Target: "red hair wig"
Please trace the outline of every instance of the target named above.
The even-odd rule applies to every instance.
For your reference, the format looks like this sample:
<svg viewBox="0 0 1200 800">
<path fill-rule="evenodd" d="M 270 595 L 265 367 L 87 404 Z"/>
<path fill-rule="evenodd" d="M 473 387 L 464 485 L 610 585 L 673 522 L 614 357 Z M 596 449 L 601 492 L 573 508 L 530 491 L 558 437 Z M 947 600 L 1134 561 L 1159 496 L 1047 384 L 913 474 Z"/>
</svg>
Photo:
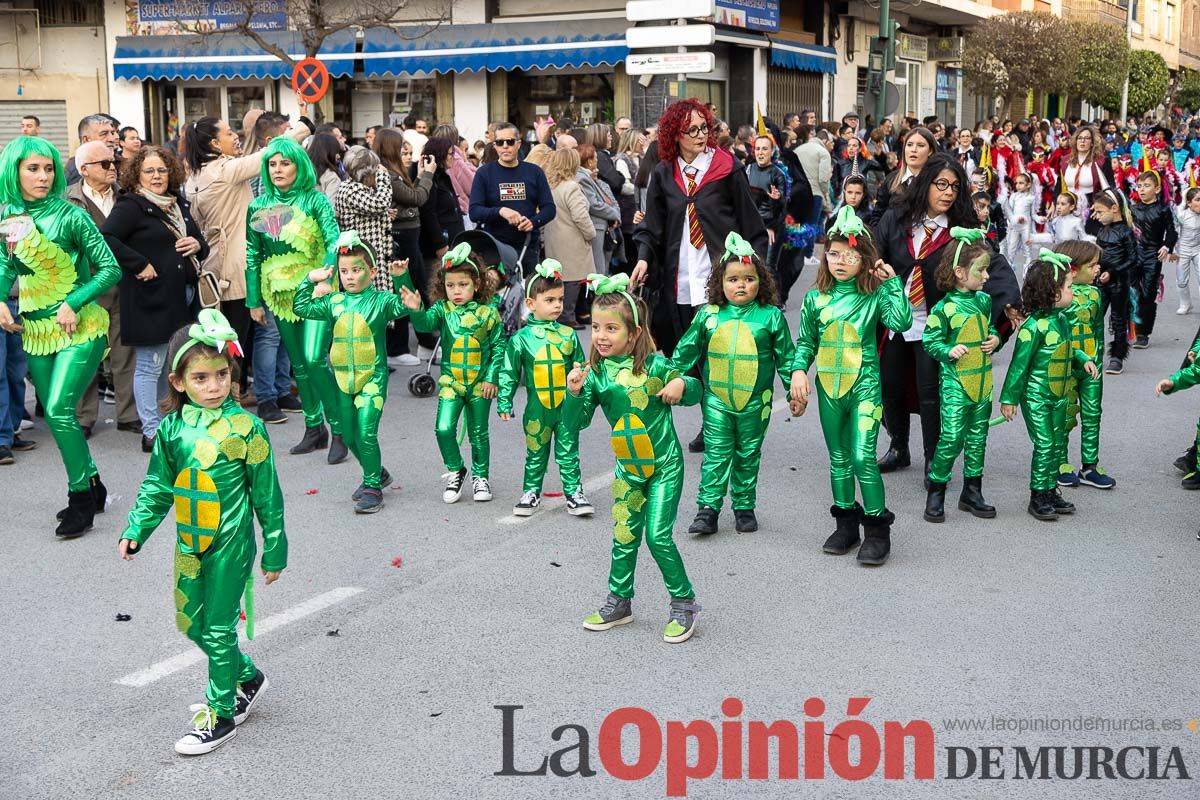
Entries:
<svg viewBox="0 0 1200 800">
<path fill-rule="evenodd" d="M 685 98 L 669 105 L 658 121 L 658 141 L 660 160 L 671 162 L 677 157 L 677 140 L 691 125 L 691 117 L 693 112 L 700 114 L 709 130 L 706 146 L 715 149 L 717 145 L 715 129 L 715 119 L 710 111 L 702 102 L 695 98 Z"/>
</svg>

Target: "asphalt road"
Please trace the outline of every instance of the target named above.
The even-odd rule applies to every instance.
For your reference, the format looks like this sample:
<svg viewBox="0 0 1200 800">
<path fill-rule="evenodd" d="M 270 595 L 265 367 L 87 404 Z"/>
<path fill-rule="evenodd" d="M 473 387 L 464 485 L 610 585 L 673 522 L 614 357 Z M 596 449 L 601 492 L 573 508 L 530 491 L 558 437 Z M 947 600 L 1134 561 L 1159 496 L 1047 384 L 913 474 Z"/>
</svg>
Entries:
<svg viewBox="0 0 1200 800">
<path fill-rule="evenodd" d="M 359 480 L 356 464 L 327 467 L 322 456 L 287 456 L 303 429 L 298 416 L 270 429 L 286 497 L 291 564 L 279 582 L 256 593 L 260 634 L 246 647 L 273 685 L 235 740 L 212 755 L 186 760 L 171 745 L 188 727 L 187 706 L 202 698 L 205 671 L 195 647 L 174 629 L 171 579 L 173 525 L 169 520 L 134 563 L 120 562 L 115 545 L 146 465 L 136 437 L 101 424 L 91 446 L 113 498 L 93 532 L 75 542 L 54 541 L 52 517 L 65 495 L 63 470 L 43 424 L 29 434 L 42 446 L 0 471 L 6 513 L 0 525 L 0 710 L 0 798 L 372 797 L 419 798 L 663 797 L 680 768 L 643 750 L 648 777 L 629 782 L 613 777 L 600 757 L 600 723 L 619 707 L 643 707 L 667 730 L 666 721 L 824 722 L 829 752 L 839 749 L 849 697 L 872 698 L 858 717 L 879 733 L 887 722 L 928 721 L 933 739 L 933 780 L 915 780 L 911 744 L 903 780 L 884 780 L 882 765 L 855 784 L 826 767 L 824 779 L 778 780 L 774 754 L 768 781 L 715 775 L 686 783 L 691 797 L 1010 797 L 1069 798 L 1196 797 L 1193 780 L 1015 780 L 1015 747 L 1160 746 L 1158 772 L 1175 746 L 1189 777 L 1200 770 L 1200 734 L 1185 728 L 1200 712 L 1195 677 L 1198 496 L 1182 490 L 1171 463 L 1194 434 L 1200 391 L 1156 400 L 1152 384 L 1178 366 L 1200 316 L 1177 317 L 1171 288 L 1151 349 L 1134 352 L 1123 375 L 1106 378 L 1101 462 L 1118 481 L 1116 491 L 1067 490 L 1080 512 L 1067 522 L 1039 523 L 1025 513 L 1030 446 L 1020 422 L 991 430 L 984 489 L 1000 516 L 987 522 L 950 509 L 946 525 L 921 521 L 924 496 L 918 469 L 887 476 L 888 505 L 897 513 L 892 559 L 875 571 L 819 551 L 831 527 L 827 459 L 815 413 L 794 421 L 778 410 L 768 435 L 760 479 L 759 533 L 736 535 L 726 510 L 721 534 L 703 540 L 688 536 L 701 457 L 688 455 L 677 540 L 703 607 L 694 639 L 676 647 L 661 641 L 668 601 L 655 565 L 643 547 L 633 624 L 603 634 L 585 632 L 579 623 L 604 598 L 610 541 L 609 484 L 613 464 L 601 418 L 583 435 L 581 467 L 598 514 L 592 519 L 570 518 L 557 498 L 528 521 L 509 516 L 520 487 L 523 448 L 518 421 L 492 425 L 494 502 L 444 505 L 432 427 L 435 401 L 409 396 L 406 369 L 395 374 L 380 436 L 386 463 L 396 480 L 381 514 L 355 517 L 348 496 Z M 527 772 L 580 736 L 564 724 L 583 726 L 592 777 L 498 776 L 504 757 L 501 705 L 514 706 L 513 767 Z M 1003 780 L 947 779 L 949 748 L 1002 747 Z M 956 719 L 994 718 L 1007 726 L 1101 718 L 1090 730 L 950 730 Z M 685 442 L 699 427 L 698 408 L 675 414 Z M 637 763 L 636 728 L 625 728 L 624 757 Z M 741 717 L 724 716 L 720 703 L 731 696 L 745 703 Z M 828 709 L 806 716 L 808 698 L 821 698 Z M 1129 771 L 1148 766 L 1145 752 L 1130 756 Z M 997 385 L 1007 366 L 1008 348 L 998 357 Z M 733 735 L 721 751 L 737 763 Z M 664 748 L 681 752 L 674 727 Z M 561 759 L 567 770 L 578 766 L 575 750 Z"/>
</svg>

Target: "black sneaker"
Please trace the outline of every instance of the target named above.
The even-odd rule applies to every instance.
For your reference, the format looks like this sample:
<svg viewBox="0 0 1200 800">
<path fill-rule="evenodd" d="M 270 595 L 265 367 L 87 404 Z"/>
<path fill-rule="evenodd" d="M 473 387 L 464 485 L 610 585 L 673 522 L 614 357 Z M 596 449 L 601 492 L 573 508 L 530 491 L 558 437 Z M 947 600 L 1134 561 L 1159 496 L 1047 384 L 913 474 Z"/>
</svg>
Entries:
<svg viewBox="0 0 1200 800">
<path fill-rule="evenodd" d="M 0 465 L 9 465 L 13 464 L 15 460 L 12 452 L 10 448 L 0 446 Z"/>
<path fill-rule="evenodd" d="M 1138 335 L 1135 340 L 1130 346 L 1135 349 L 1147 349 L 1149 346 L 1149 337 L 1144 335 Z"/>
<path fill-rule="evenodd" d="M 1058 489 L 1055 489 L 1050 492 L 1050 501 L 1056 513 L 1060 515 L 1071 514 L 1075 513 L 1076 507 L 1070 502 L 1065 500 Z"/>
<path fill-rule="evenodd" d="M 193 730 L 175 743 L 175 751 L 182 755 L 200 755 L 210 753 L 235 736 L 238 730 L 233 719 L 219 716 L 207 705 L 193 706 L 194 712 L 192 720 Z"/>
<path fill-rule="evenodd" d="M 141 449 L 143 453 L 152 453 L 153 451 L 154 442 L 153 438 L 148 437 L 143 434 L 141 437 Z"/>
<path fill-rule="evenodd" d="M 758 530 L 758 524 L 755 513 L 753 509 L 747 509 L 740 510 L 734 509 L 735 524 L 735 528 L 738 533 L 754 532 Z"/>
<path fill-rule="evenodd" d="M 18 434 L 14 434 L 11 449 L 14 452 L 24 452 L 36 449 L 37 445 L 35 441 L 22 439 Z"/>
<path fill-rule="evenodd" d="M 696 603 L 694 598 L 673 598 L 670 605 L 670 617 L 663 631 L 663 640 L 668 643 L 681 643 L 687 641 L 695 631 L 695 618 L 697 613 L 701 611 L 700 605 Z"/>
<path fill-rule="evenodd" d="M 287 422 L 287 417 L 281 411 L 278 405 L 273 402 L 263 402 L 258 404 L 257 409 L 257 414 L 264 423 L 269 424 L 279 424 Z"/>
<path fill-rule="evenodd" d="M 1118 375 L 1122 373 L 1124 368 L 1123 360 L 1115 357 L 1111 357 L 1105 369 L 1105 374 Z"/>
<path fill-rule="evenodd" d="M 704 453 L 705 448 L 703 429 L 702 427 L 700 431 L 692 441 L 690 441 L 687 447 L 690 453 Z"/>
<path fill-rule="evenodd" d="M 463 467 L 456 471 L 444 474 L 443 477 L 446 478 L 446 484 L 443 495 L 443 499 L 444 503 L 451 504 L 456 503 L 462 496 L 465 479 L 468 471 Z"/>
<path fill-rule="evenodd" d="M 697 515 L 688 530 L 688 534 L 697 534 L 708 535 L 715 534 L 718 530 L 718 510 L 705 506 L 700 506 Z"/>
<path fill-rule="evenodd" d="M 1200 472 L 1193 471 L 1189 473 L 1182 479 L 1181 484 L 1182 488 L 1190 490 L 1195 490 L 1200 489 Z"/>
<path fill-rule="evenodd" d="M 295 395 L 288 393 L 278 397 L 276 401 L 277 408 L 290 413 L 301 413 L 303 410 L 301 402 Z"/>
<path fill-rule="evenodd" d="M 253 707 L 270 684 L 265 673 L 259 670 L 255 678 L 239 685 L 235 708 L 234 719 L 235 724 L 240 725 L 245 721 Z"/>
<path fill-rule="evenodd" d="M 513 516 L 526 517 L 533 515 L 540 505 L 540 497 L 538 493 L 534 491 L 526 491 L 515 505 L 513 509 Z"/>
<path fill-rule="evenodd" d="M 368 487 L 363 487 L 361 495 L 355 506 L 354 513 L 361 514 L 368 514 L 377 512 L 383 508 L 384 502 L 381 490 Z"/>
<path fill-rule="evenodd" d="M 391 477 L 386 468 L 381 470 L 381 486 L 386 487 L 391 484 Z M 366 488 L 364 484 L 360 484 L 358 488 L 352 493 L 351 499 L 356 502 L 361 498 L 363 490 Z"/>
<path fill-rule="evenodd" d="M 604 631 L 619 625 L 623 625 L 633 622 L 633 618 L 630 599 L 620 597 L 610 592 L 607 596 L 605 603 L 598 611 L 591 614 L 583 621 L 583 627 L 588 630 L 595 631 Z"/>
<path fill-rule="evenodd" d="M 594 509 L 590 501 L 580 488 L 578 491 L 568 494 L 566 498 L 567 510 L 568 514 L 574 516 L 590 516 L 594 513 Z"/>
</svg>

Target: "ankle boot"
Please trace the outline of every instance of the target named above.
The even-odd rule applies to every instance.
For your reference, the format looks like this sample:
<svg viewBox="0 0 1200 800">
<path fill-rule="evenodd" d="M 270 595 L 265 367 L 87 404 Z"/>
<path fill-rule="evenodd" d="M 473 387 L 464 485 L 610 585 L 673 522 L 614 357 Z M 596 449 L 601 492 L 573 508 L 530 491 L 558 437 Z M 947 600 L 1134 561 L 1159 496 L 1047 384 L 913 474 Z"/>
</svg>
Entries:
<svg viewBox="0 0 1200 800">
<path fill-rule="evenodd" d="M 700 506 L 696 516 L 688 531 L 689 534 L 701 534 L 708 535 L 715 534 L 718 529 L 718 513 L 715 509 L 705 506 Z"/>
<path fill-rule="evenodd" d="M 301 441 L 289 451 L 292 455 L 297 455 L 311 453 L 318 449 L 323 449 L 328 446 L 328 431 L 324 424 L 320 424 L 312 427 L 306 427 L 304 435 Z"/>
<path fill-rule="evenodd" d="M 944 504 L 947 484 L 929 481 L 929 487 L 925 509 L 923 516 L 926 521 L 933 523 L 939 523 L 944 522 L 945 518 Z"/>
<path fill-rule="evenodd" d="M 1050 501 L 1056 513 L 1060 515 L 1067 514 L 1073 514 L 1076 509 L 1074 505 L 1063 497 L 1058 489 L 1054 489 L 1048 493 L 1050 496 Z"/>
<path fill-rule="evenodd" d="M 909 451 L 907 447 L 897 447 L 894 443 L 885 454 L 878 462 L 879 471 L 882 473 L 888 473 L 900 469 L 909 467 L 911 463 L 911 459 Z"/>
<path fill-rule="evenodd" d="M 107 491 L 98 474 L 90 478 L 90 484 L 89 489 L 93 495 L 96 514 L 104 513 L 106 509 Z M 61 522 L 69 508 L 64 508 L 56 513 L 56 520 Z"/>
<path fill-rule="evenodd" d="M 68 493 L 68 506 L 55 532 L 56 537 L 66 539 L 78 537 L 93 527 L 95 511 L 95 502 L 90 488 L 80 491 L 72 491 Z"/>
<path fill-rule="evenodd" d="M 863 514 L 862 518 L 864 534 L 864 541 L 857 554 L 857 561 L 861 564 L 869 566 L 878 566 L 885 563 L 890 553 L 890 529 L 895 517 L 893 513 L 885 509 L 883 513 L 877 516 Z"/>
<path fill-rule="evenodd" d="M 996 517 L 996 508 L 985 503 L 981 490 L 981 476 L 974 477 L 964 477 L 964 485 L 958 503 L 958 508 L 963 511 L 967 511 L 979 518 L 990 519 Z"/>
<path fill-rule="evenodd" d="M 836 555 L 844 555 L 860 544 L 860 528 L 861 506 L 857 504 L 852 508 L 848 509 L 835 506 L 831 507 L 830 511 L 836 522 L 836 530 L 827 539 L 823 545 L 822 549 L 824 553 Z"/>
<path fill-rule="evenodd" d="M 1028 513 L 1037 519 L 1045 521 L 1056 521 L 1058 517 L 1052 501 L 1052 493 L 1038 490 L 1032 490 L 1029 503 L 1027 509 Z"/>
<path fill-rule="evenodd" d="M 331 465 L 342 463 L 348 456 L 348 450 L 341 435 L 333 434 L 331 440 L 327 457 L 327 463 Z"/>
</svg>

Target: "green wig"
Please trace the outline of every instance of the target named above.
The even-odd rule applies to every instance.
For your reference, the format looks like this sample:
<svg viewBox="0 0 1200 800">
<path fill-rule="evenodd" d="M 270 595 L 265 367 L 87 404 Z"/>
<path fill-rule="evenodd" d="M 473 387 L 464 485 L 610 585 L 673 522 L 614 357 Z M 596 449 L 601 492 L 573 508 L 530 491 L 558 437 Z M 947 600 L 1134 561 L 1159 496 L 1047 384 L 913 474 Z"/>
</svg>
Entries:
<svg viewBox="0 0 1200 800">
<path fill-rule="evenodd" d="M 44 138 L 22 135 L 12 140 L 0 153 L 0 204 L 5 215 L 26 213 L 26 202 L 21 192 L 19 170 L 22 162 L 32 156 L 43 156 L 51 159 L 54 165 L 55 175 L 48 197 L 62 198 L 66 189 L 66 182 L 60 153 L 54 145 Z"/>
<path fill-rule="evenodd" d="M 317 183 L 315 171 L 311 160 L 305 151 L 295 140 L 288 136 L 279 136 L 272 140 L 263 151 L 261 170 L 261 178 L 264 196 L 271 202 L 280 203 L 297 194 L 313 189 Z M 269 161 L 277 154 L 297 165 L 296 181 L 288 192 L 281 192 L 271 181 L 269 171 Z"/>
</svg>

